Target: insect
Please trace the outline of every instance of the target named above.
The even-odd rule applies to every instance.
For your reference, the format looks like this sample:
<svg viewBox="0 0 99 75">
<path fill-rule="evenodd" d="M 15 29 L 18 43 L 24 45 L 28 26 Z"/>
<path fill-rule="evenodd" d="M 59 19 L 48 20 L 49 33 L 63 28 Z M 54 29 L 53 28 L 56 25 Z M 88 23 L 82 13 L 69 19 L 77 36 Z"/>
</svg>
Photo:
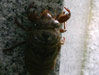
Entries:
<svg viewBox="0 0 99 75">
<path fill-rule="evenodd" d="M 53 68 L 55 64 L 56 58 L 60 50 L 62 44 L 64 44 L 65 38 L 62 40 L 61 39 L 61 33 L 66 32 L 65 22 L 70 18 L 71 14 L 69 9 L 65 7 L 64 7 L 67 12 L 68 10 L 68 14 L 66 14 L 63 12 L 56 16 L 57 15 L 52 16 L 49 10 L 43 10 L 43 12 L 39 13 L 35 10 L 34 9 L 31 13 L 30 11 L 32 7 L 33 9 L 33 7 L 34 2 L 33 4 L 31 4 L 28 8 L 26 12 L 26 16 L 22 19 L 24 19 L 26 20 L 21 23 L 19 22 L 17 18 L 15 18 L 15 21 L 18 26 L 19 27 L 23 30 L 26 31 L 27 38 L 26 36 L 25 41 L 23 41 L 11 47 L 12 48 L 5 49 L 5 51 L 14 49 L 15 48 L 20 45 L 24 44 L 26 48 L 25 47 L 24 54 L 25 52 L 24 57 L 24 59 L 25 65 L 28 71 L 31 75 L 48 75 L 49 73 Z M 64 23 L 64 29 L 61 28 L 62 23 Z M 26 26 L 27 24 L 27 28 Z"/>
</svg>

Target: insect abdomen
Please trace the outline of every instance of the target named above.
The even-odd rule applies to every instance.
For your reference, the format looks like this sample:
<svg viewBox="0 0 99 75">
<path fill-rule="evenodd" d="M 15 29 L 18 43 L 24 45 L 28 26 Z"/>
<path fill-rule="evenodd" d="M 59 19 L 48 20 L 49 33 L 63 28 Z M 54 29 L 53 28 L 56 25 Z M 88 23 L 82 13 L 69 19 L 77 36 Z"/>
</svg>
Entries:
<svg viewBox="0 0 99 75">
<path fill-rule="evenodd" d="M 52 68 L 53 68 L 56 57 L 57 56 L 61 46 L 60 41 L 60 33 L 59 33 L 54 30 L 35 30 L 31 32 L 30 31 L 31 35 L 30 33 L 28 37 L 27 46 L 25 52 L 25 63 L 28 70 L 31 74 L 32 75 L 48 75 L 48 74 Z"/>
</svg>

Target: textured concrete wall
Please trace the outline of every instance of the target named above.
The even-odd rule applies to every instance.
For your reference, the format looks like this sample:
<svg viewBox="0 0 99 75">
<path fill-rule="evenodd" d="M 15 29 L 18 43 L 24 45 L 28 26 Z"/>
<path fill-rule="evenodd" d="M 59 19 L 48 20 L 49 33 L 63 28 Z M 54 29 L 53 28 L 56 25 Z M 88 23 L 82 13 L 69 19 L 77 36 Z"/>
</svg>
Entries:
<svg viewBox="0 0 99 75">
<path fill-rule="evenodd" d="M 14 22 L 14 18 L 16 15 L 16 13 L 20 14 L 20 13 L 24 12 L 26 7 L 30 4 L 32 3 L 30 2 L 34 2 L 38 5 L 36 6 L 40 6 L 41 8 L 39 9 L 40 11 L 42 7 L 43 7 L 46 8 L 50 7 L 51 8 L 52 8 L 58 11 L 57 12 L 62 10 L 63 4 L 62 5 L 63 0 L 0 0 L 0 75 L 29 75 L 29 73 L 25 70 L 24 65 L 24 60 L 23 62 L 24 54 L 23 50 L 24 46 L 19 47 L 15 49 L 11 52 L 6 52 L 6 54 L 3 53 L 2 49 L 5 48 L 10 47 L 14 44 L 25 39 L 23 37 L 22 35 L 24 35 L 24 33 L 21 29 L 16 26 Z M 59 65 L 59 60 L 55 70 L 53 71 L 51 75 L 58 75 Z M 49 10 L 54 13 L 56 11 Z M 61 9 L 59 10 L 56 9 Z"/>
<path fill-rule="evenodd" d="M 82 66 L 84 66 L 82 70 L 83 74 L 81 75 L 99 75 L 99 0 L 90 0 L 90 10 L 89 17 L 88 28 L 86 42 L 87 43 L 86 46 L 85 56 L 84 65 Z"/>
</svg>

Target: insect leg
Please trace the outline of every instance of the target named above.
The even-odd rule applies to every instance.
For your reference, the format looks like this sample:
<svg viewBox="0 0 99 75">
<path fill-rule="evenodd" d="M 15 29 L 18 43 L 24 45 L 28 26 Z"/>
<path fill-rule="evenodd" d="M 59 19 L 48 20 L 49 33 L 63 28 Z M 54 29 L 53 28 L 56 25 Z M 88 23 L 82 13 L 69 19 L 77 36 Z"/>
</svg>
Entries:
<svg viewBox="0 0 99 75">
<path fill-rule="evenodd" d="M 60 29 L 60 32 L 63 33 L 67 31 L 68 30 L 62 29 Z"/>
<path fill-rule="evenodd" d="M 3 49 L 3 52 L 7 51 L 11 51 L 17 47 L 24 44 L 25 42 L 26 41 L 21 41 L 23 42 L 20 42 L 12 46 L 13 47 Z"/>
<path fill-rule="evenodd" d="M 62 40 L 60 40 L 62 46 L 63 44 L 64 46 L 65 38 L 64 36 Z"/>
<path fill-rule="evenodd" d="M 66 29 L 66 25 L 64 21 L 64 29 Z"/>
</svg>

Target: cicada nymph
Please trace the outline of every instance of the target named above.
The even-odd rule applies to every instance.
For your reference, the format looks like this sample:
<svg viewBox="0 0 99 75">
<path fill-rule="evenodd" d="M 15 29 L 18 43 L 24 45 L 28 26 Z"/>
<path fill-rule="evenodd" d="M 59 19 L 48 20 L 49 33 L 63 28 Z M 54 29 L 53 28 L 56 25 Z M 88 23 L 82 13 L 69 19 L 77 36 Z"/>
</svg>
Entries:
<svg viewBox="0 0 99 75">
<path fill-rule="evenodd" d="M 54 15 L 52 17 L 52 15 L 49 10 L 46 9 L 44 10 L 40 13 L 36 10 L 32 10 L 32 11 L 31 13 L 31 8 L 36 8 L 33 6 L 34 4 L 35 3 L 31 4 L 28 8 L 26 12 L 26 16 L 22 19 L 24 20 L 25 19 L 22 24 L 19 22 L 17 18 L 15 20 L 16 24 L 25 31 L 26 31 L 26 37 L 24 42 L 19 43 L 19 45 L 24 44 L 26 48 L 25 47 L 24 54 L 25 52 L 24 57 L 24 59 L 26 67 L 28 71 L 31 75 L 48 75 L 48 74 L 53 68 L 55 64 L 56 58 L 60 50 L 62 44 L 64 44 L 65 39 L 61 40 L 61 33 L 66 32 L 66 30 L 65 23 L 63 30 L 61 27 L 62 23 L 64 23 L 68 20 L 69 19 L 71 14 L 69 9 L 68 9 L 65 7 L 64 7 L 67 12 L 68 10 L 68 14 L 66 14 L 63 12 L 57 15 L 58 16 Z M 18 46 L 18 44 L 14 46 L 13 47 L 8 49 L 8 50 L 13 49 L 17 46 Z"/>
</svg>

